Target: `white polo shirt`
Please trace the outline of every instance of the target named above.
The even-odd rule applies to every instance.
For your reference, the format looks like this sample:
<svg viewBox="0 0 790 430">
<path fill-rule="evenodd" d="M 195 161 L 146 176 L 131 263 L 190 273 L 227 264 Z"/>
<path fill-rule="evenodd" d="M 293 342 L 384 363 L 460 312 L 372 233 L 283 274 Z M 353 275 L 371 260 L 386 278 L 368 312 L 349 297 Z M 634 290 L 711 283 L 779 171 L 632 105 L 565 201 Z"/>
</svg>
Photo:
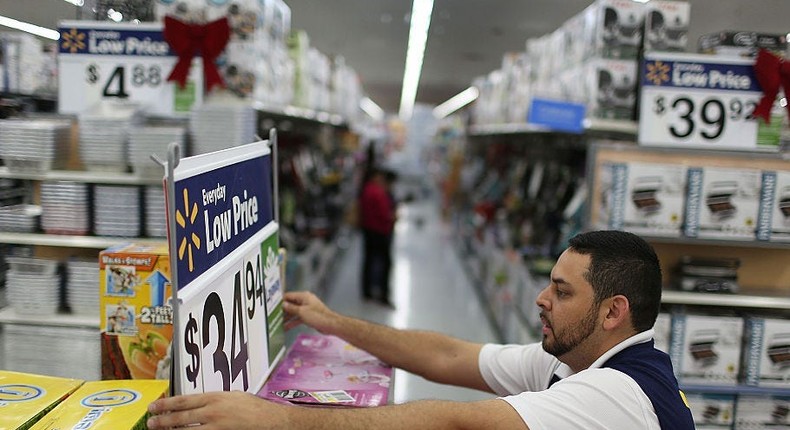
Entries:
<svg viewBox="0 0 790 430">
<path fill-rule="evenodd" d="M 654 333 L 652 329 L 628 338 L 605 353 L 587 369 L 574 374 L 570 368 L 555 357 L 545 352 L 540 343 L 525 345 L 484 345 L 479 356 L 479 368 L 484 379 L 491 389 L 516 410 L 531 430 L 570 430 L 574 429 L 593 430 L 660 430 L 660 426 L 651 401 L 632 378 L 617 370 L 601 367 L 608 359 L 629 346 L 649 341 Z M 554 373 L 563 379 L 546 389 Z"/>
</svg>

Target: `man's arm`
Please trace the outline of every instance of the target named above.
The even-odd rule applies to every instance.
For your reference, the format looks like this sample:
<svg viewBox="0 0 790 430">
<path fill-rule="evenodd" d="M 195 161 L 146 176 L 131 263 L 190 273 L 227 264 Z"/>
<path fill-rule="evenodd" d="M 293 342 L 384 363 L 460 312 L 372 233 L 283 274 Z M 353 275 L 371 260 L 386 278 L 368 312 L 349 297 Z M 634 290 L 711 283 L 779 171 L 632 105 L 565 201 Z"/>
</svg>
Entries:
<svg viewBox="0 0 790 430">
<path fill-rule="evenodd" d="M 368 352 L 387 363 L 436 382 L 491 392 L 490 388 L 481 376 L 478 365 L 478 358 L 482 345 L 458 339 L 432 332 L 396 329 L 341 315 L 329 309 L 313 293 L 299 292 L 285 293 L 284 308 L 290 319 L 286 325 L 286 329 L 303 323 L 325 334 L 334 335 Z"/>
<path fill-rule="evenodd" d="M 502 430 L 529 430 L 516 411 L 507 403 L 498 399 L 469 403 L 438 401 L 421 401 L 393 406 L 351 409 L 313 408 L 279 405 L 242 392 L 219 392 L 175 397 L 157 400 L 148 407 L 153 416 L 148 420 L 148 427 L 153 430 L 184 427 L 217 430 L 229 429 L 236 430 L 296 429 L 305 430 L 333 429 L 354 430 L 399 430 L 405 428 L 453 429 L 475 429 L 494 428 Z"/>
</svg>

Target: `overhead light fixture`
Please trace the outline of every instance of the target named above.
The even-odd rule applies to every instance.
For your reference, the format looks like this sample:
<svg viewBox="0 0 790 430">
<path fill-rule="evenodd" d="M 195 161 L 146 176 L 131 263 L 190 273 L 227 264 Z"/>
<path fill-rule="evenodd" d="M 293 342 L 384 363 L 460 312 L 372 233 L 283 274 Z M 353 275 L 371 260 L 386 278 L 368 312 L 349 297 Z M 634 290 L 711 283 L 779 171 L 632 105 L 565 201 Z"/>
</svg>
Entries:
<svg viewBox="0 0 790 430">
<path fill-rule="evenodd" d="M 472 86 L 447 100 L 433 109 L 434 118 L 441 119 L 445 117 L 470 103 L 478 98 L 479 92 L 477 88 Z"/>
<path fill-rule="evenodd" d="M 80 7 L 84 6 L 84 0 L 63 0 L 74 5 Z"/>
<path fill-rule="evenodd" d="M 3 16 L 0 16 L 0 25 L 22 31 L 53 40 L 59 40 L 60 36 L 59 32 L 53 29 L 42 27 L 32 24 Z"/>
<path fill-rule="evenodd" d="M 121 22 L 123 20 L 123 16 L 122 13 L 111 8 L 107 12 L 107 14 L 108 18 L 117 23 L 117 22 Z"/>
<path fill-rule="evenodd" d="M 420 78 L 428 32 L 430 23 L 434 0 L 413 0 L 409 37 L 403 82 L 399 113 L 402 120 L 406 121 L 411 117 L 415 101 Z"/>
<path fill-rule="evenodd" d="M 367 114 L 372 118 L 376 120 L 383 120 L 385 113 L 383 109 L 369 98 L 365 97 L 360 100 L 360 108 Z"/>
<path fill-rule="evenodd" d="M 651 0 L 633 0 L 635 2 L 642 3 L 646 3 Z"/>
</svg>

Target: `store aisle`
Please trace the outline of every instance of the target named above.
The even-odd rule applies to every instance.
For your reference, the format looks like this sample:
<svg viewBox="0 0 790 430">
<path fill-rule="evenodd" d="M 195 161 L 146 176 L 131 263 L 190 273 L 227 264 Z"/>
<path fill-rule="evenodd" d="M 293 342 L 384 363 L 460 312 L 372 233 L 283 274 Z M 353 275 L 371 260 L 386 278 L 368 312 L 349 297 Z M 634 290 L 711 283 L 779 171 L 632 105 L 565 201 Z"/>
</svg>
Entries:
<svg viewBox="0 0 790 430">
<path fill-rule="evenodd" d="M 496 339 L 477 296 L 463 271 L 456 253 L 450 245 L 449 229 L 440 221 L 435 201 L 421 200 L 401 206 L 396 227 L 391 284 L 391 300 L 397 309 L 392 310 L 371 302 L 362 302 L 359 284 L 361 259 L 361 235 L 353 235 L 346 252 L 338 259 L 333 274 L 328 281 L 327 303 L 332 308 L 343 313 L 394 327 L 437 331 L 475 342 L 492 342 Z M 402 371 L 396 371 L 393 402 L 400 403 L 419 399 L 476 400 L 491 398 L 490 394 L 432 383 Z"/>
</svg>

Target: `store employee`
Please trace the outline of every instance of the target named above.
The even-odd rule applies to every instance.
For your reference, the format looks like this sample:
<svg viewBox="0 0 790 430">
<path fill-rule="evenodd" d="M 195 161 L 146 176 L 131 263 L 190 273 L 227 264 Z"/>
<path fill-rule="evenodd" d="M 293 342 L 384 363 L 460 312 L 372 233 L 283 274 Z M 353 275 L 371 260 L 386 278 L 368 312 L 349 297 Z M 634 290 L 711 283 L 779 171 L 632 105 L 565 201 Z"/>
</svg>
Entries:
<svg viewBox="0 0 790 430">
<path fill-rule="evenodd" d="M 652 327 L 659 311 L 661 292 L 661 274 L 658 260 L 651 246 L 634 234 L 612 231 L 597 231 L 575 236 L 552 270 L 550 283 L 536 299 L 541 311 L 543 342 L 532 345 L 479 345 L 431 332 L 399 330 L 347 317 L 331 311 L 311 293 L 298 292 L 285 294 L 285 309 L 291 319 L 288 326 L 304 323 L 326 334 L 335 335 L 391 364 L 434 381 L 496 393 L 500 398 L 477 402 L 423 401 L 366 409 L 322 409 L 282 406 L 242 392 L 225 392 L 180 396 L 157 400 L 149 406 L 149 428 L 156 429 L 187 426 L 192 429 L 430 429 L 633 430 L 637 429 L 694 430 L 692 415 L 677 385 L 668 356 L 654 348 Z"/>
</svg>

